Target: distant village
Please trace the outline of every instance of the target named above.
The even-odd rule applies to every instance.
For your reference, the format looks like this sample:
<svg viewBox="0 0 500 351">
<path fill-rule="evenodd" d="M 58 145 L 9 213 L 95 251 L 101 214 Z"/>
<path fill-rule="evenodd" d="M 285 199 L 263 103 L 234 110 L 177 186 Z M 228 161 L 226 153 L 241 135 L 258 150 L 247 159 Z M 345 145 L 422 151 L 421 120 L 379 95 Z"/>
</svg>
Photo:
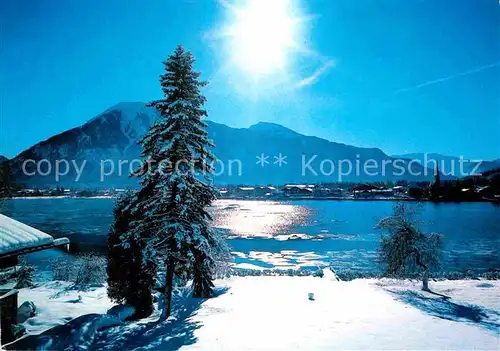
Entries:
<svg viewBox="0 0 500 351">
<path fill-rule="evenodd" d="M 466 183 L 462 185 L 461 181 L 431 182 L 406 182 L 402 181 L 395 184 L 391 183 L 345 183 L 323 184 L 288 184 L 280 187 L 270 186 L 236 186 L 220 188 L 220 198 L 233 199 L 297 199 L 340 200 L 421 200 L 446 201 L 489 201 L 496 202 L 500 201 L 500 188 L 489 185 L 479 185 Z"/>
<path fill-rule="evenodd" d="M 234 185 L 218 186 L 220 199 L 242 199 L 273 200 L 296 199 L 339 200 L 409 200 L 454 201 L 481 201 L 500 202 L 500 178 L 497 173 L 494 178 L 482 177 L 442 181 L 438 177 L 432 182 L 425 181 L 419 182 L 413 182 L 399 181 L 395 183 L 391 182 L 361 183 L 333 183 L 311 184 L 259 185 Z M 78 189 L 59 186 L 51 189 L 21 188 L 11 189 L 10 197 L 20 198 L 27 197 L 67 197 L 80 198 L 117 197 L 129 189 L 123 188 L 97 189 Z"/>
</svg>

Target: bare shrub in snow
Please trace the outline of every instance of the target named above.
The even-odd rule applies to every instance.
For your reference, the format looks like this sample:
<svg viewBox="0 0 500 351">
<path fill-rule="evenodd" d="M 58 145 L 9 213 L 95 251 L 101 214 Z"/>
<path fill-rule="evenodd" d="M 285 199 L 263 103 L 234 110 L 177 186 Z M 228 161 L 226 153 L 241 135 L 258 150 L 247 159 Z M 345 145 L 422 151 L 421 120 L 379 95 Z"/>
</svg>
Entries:
<svg viewBox="0 0 500 351">
<path fill-rule="evenodd" d="M 217 236 L 216 244 L 212 246 L 214 261 L 213 275 L 215 279 L 228 278 L 231 274 L 231 266 L 233 259 L 231 254 L 231 250 L 228 244 L 225 236 L 219 232 Z"/>
<path fill-rule="evenodd" d="M 34 284 L 33 279 L 34 281 L 35 269 L 35 268 L 24 260 L 20 261 L 20 265 L 16 270 L 17 277 L 16 278 L 16 282 L 15 289 L 26 288 L 32 287 Z"/>
<path fill-rule="evenodd" d="M 57 258 L 50 261 L 50 265 L 52 272 L 54 280 L 65 281 L 73 281 L 75 274 L 75 264 L 66 259 Z"/>
<path fill-rule="evenodd" d="M 489 271 L 483 274 L 482 277 L 489 280 L 499 280 L 500 278 L 500 270 L 491 270 L 493 271 Z"/>
<path fill-rule="evenodd" d="M 443 239 L 441 235 L 432 233 L 432 234 L 423 233 L 418 227 L 418 223 L 415 219 L 415 210 L 402 203 L 397 203 L 394 207 L 391 215 L 383 219 L 378 223 L 377 227 L 388 232 L 388 234 L 381 237 L 381 244 L 379 250 L 379 259 L 385 266 L 385 274 L 389 276 L 402 277 L 408 277 L 417 271 L 423 271 L 422 282 L 423 280 L 423 290 L 429 291 L 428 283 L 429 275 L 429 269 L 432 267 L 439 267 L 443 248 Z"/>
<path fill-rule="evenodd" d="M 338 277 L 341 281 L 351 281 L 357 279 L 379 278 L 382 275 L 376 272 L 367 272 L 352 270 L 344 269 L 340 270 L 339 270 L 335 271 Z"/>
<path fill-rule="evenodd" d="M 16 274 L 16 270 L 13 268 L 8 268 L 0 271 L 0 285 L 3 285 L 14 279 L 17 275 Z"/>
<path fill-rule="evenodd" d="M 100 255 L 92 254 L 82 254 L 78 259 L 76 263 L 77 267 L 75 280 L 74 283 L 78 286 L 99 285 L 103 284 L 106 280 L 106 259 Z"/>
</svg>

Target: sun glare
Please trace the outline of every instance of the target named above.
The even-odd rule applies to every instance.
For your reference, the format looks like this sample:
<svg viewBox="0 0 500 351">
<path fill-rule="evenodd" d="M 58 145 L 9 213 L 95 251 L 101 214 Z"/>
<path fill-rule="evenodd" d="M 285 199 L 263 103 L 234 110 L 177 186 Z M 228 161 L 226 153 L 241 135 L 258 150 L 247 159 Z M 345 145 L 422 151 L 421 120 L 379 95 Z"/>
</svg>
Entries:
<svg viewBox="0 0 500 351">
<path fill-rule="evenodd" d="M 285 69 L 290 51 L 294 45 L 295 25 L 297 21 L 291 17 L 291 3 L 287 0 L 247 0 L 242 7 L 231 6 L 234 17 L 234 22 L 228 33 L 231 38 L 231 50 L 235 64 L 245 71 L 259 75 L 264 75 Z"/>
<path fill-rule="evenodd" d="M 269 96 L 273 92 L 283 92 L 283 88 L 290 91 L 311 85 L 331 67 L 335 66 L 335 61 L 327 58 L 304 44 L 310 41 L 306 38 L 317 16 L 308 14 L 303 0 L 218 0 L 225 13 L 223 21 L 213 30 L 208 33 L 211 40 L 222 43 L 213 46 L 220 52 L 223 61 L 220 69 L 215 75 L 219 77 L 224 76 L 236 91 L 255 101 L 261 96 Z"/>
</svg>

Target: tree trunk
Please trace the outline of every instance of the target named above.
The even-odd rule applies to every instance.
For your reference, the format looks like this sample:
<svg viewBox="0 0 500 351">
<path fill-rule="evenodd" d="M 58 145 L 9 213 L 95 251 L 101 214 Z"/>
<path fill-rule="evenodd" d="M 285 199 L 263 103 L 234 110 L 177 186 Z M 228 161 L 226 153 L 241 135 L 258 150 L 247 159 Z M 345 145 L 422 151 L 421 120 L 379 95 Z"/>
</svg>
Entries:
<svg viewBox="0 0 500 351">
<path fill-rule="evenodd" d="M 166 320 L 170 316 L 171 312 L 171 305 L 173 285 L 173 276 L 174 270 L 173 263 L 173 259 L 169 258 L 166 271 L 165 285 L 164 298 L 164 304 L 162 312 L 159 320 Z"/>
<path fill-rule="evenodd" d="M 200 258 L 201 257 L 197 256 L 195 261 L 193 279 L 193 295 L 191 295 L 195 298 L 199 298 L 202 297 L 202 274 L 200 264 Z"/>
<path fill-rule="evenodd" d="M 425 291 L 430 291 L 429 287 L 428 286 L 428 271 L 426 268 L 423 273 L 423 281 L 422 290 Z"/>
<path fill-rule="evenodd" d="M 203 255 L 199 252 L 198 251 L 195 255 L 195 260 L 193 270 L 193 292 L 192 296 L 195 298 L 199 298 L 204 297 L 203 294 L 203 278 L 202 274 L 203 264 Z"/>
<path fill-rule="evenodd" d="M 170 236 L 168 248 L 169 250 L 166 271 L 165 283 L 164 300 L 164 304 L 162 312 L 159 320 L 166 320 L 170 316 L 171 312 L 171 305 L 173 285 L 174 267 L 174 260 L 171 249 L 174 247 L 174 238 Z M 177 195 L 177 185 L 175 185 L 172 190 L 171 197 L 171 206 L 175 207 L 175 199 Z M 173 232 L 168 234 L 173 235 Z"/>
<path fill-rule="evenodd" d="M 430 291 L 429 287 L 428 286 L 428 281 L 429 275 L 428 268 L 425 264 L 421 262 L 420 252 L 419 251 L 415 249 L 415 254 L 416 264 L 421 267 L 423 268 L 424 272 L 423 271 L 422 284 L 422 290 L 425 291 Z"/>
</svg>

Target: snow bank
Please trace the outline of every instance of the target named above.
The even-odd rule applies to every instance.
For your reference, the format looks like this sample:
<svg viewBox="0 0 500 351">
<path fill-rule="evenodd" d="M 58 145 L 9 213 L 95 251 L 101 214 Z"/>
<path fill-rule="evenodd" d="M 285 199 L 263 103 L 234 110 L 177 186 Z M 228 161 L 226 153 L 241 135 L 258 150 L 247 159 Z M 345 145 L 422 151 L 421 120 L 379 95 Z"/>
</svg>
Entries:
<svg viewBox="0 0 500 351">
<path fill-rule="evenodd" d="M 420 291 L 420 282 L 391 280 L 359 279 L 347 282 L 338 280 L 334 273 L 326 271 L 324 277 L 298 277 L 278 276 L 236 277 L 216 282 L 217 297 L 207 300 L 191 298 L 188 292 L 174 297 L 174 316 L 165 322 L 156 322 L 157 314 L 147 319 L 124 325 L 118 316 L 102 316 L 112 305 L 106 295 L 105 287 L 86 292 L 65 292 L 63 284 L 55 282 L 30 290 L 21 288 L 20 299 L 34 301 L 37 306 L 37 315 L 24 323 L 30 332 L 42 331 L 53 325 L 70 323 L 42 333 L 42 340 L 49 349 L 61 348 L 69 342 L 77 343 L 73 349 L 169 350 L 173 349 L 190 350 L 405 350 L 413 349 L 424 350 L 448 349 L 457 350 L 497 350 L 499 345 L 500 307 L 500 281 L 481 281 L 471 280 L 430 282 L 435 294 Z M 110 313 L 121 315 L 131 312 L 125 305 L 111 309 Z M 19 343 L 17 348 L 27 345 Z M 29 343 L 30 339 L 19 342 Z"/>
<path fill-rule="evenodd" d="M 19 289 L 19 301 L 32 300 L 37 307 L 35 316 L 26 320 L 24 324 L 28 335 L 8 345 L 6 349 L 25 350 L 31 349 L 52 350 L 62 350 L 73 346 L 84 349 L 87 344 L 91 343 L 97 332 L 108 327 L 122 325 L 125 319 L 135 312 L 131 306 L 117 306 L 109 308 L 113 305 L 107 296 L 105 287 L 96 288 L 85 291 L 70 290 L 70 283 L 54 281 L 32 289 Z"/>
<path fill-rule="evenodd" d="M 1 214 L 0 215 L 0 255 L 5 254 L 19 250 L 53 243 L 53 237 L 34 228 L 10 218 Z"/>
<path fill-rule="evenodd" d="M 497 350 L 500 341 L 498 335 L 498 318 L 500 281 L 446 281 L 431 283 L 431 288 L 450 297 L 445 299 L 441 296 L 420 292 L 420 283 L 361 279 L 348 282 L 338 281 L 333 273 L 322 278 L 277 276 L 237 277 L 216 282 L 218 296 L 208 300 L 193 299 L 188 297 L 174 305 L 174 319 L 163 323 L 142 322 L 109 329 L 100 334 L 90 347 L 94 349 L 209 350 L 422 350 L 450 349 L 455 350 Z M 309 299 L 310 294 L 314 295 L 314 300 Z"/>
<path fill-rule="evenodd" d="M 25 301 L 32 301 L 36 307 L 36 315 L 25 322 L 24 325 L 29 334 L 39 334 L 51 328 L 64 324 L 73 319 L 86 314 L 106 314 L 107 310 L 111 308 L 114 304 L 109 300 L 105 287 L 94 288 L 87 291 L 70 290 L 71 283 L 54 281 L 39 286 L 32 289 L 19 289 L 18 301 L 21 303 Z"/>
<path fill-rule="evenodd" d="M 133 306 L 129 305 L 118 305 L 114 306 L 106 312 L 109 315 L 115 316 L 119 319 L 123 321 L 131 317 L 135 314 L 135 309 Z"/>
<path fill-rule="evenodd" d="M 69 349 L 74 350 L 85 350 L 88 344 L 92 342 L 97 332 L 103 329 L 123 324 L 123 322 L 115 316 L 96 314 L 86 314 L 70 321 L 66 324 L 55 327 L 44 332 L 39 335 L 30 335 L 5 346 L 9 350 L 65 350 Z"/>
</svg>

